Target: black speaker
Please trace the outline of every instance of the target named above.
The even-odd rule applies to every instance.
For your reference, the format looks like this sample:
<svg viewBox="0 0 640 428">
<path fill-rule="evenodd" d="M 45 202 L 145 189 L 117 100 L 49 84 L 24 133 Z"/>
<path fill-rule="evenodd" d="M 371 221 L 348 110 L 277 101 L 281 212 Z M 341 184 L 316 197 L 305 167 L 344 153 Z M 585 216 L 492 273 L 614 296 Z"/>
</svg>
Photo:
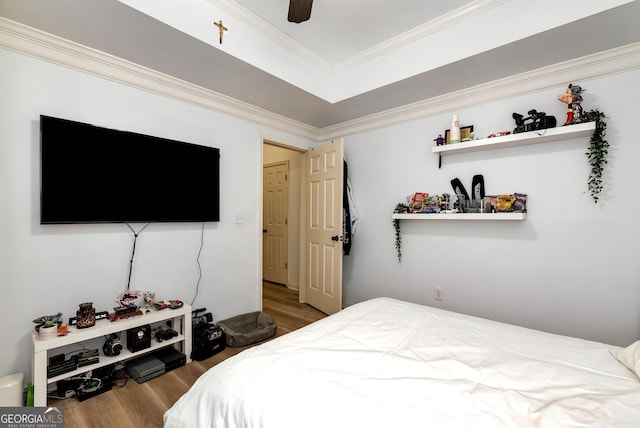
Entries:
<svg viewBox="0 0 640 428">
<path fill-rule="evenodd" d="M 151 345 L 151 332 L 150 325 L 145 325 L 127 330 L 127 348 L 132 352 L 137 352 L 143 349 L 149 348 Z"/>
</svg>

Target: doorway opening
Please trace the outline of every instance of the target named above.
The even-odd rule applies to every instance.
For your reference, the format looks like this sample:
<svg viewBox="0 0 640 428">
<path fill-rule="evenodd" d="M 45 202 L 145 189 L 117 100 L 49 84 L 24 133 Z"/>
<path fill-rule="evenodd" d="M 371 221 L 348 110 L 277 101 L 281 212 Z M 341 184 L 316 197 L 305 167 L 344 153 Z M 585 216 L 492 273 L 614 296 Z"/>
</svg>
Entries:
<svg viewBox="0 0 640 428">
<path fill-rule="evenodd" d="M 298 150 L 264 140 L 263 145 L 263 205 L 262 210 L 263 228 L 263 257 L 262 270 L 263 280 L 273 283 L 281 284 L 292 290 L 300 291 L 300 235 L 301 173 L 303 150 Z"/>
<path fill-rule="evenodd" d="M 336 313 L 343 308 L 342 289 L 343 220 L 344 174 L 343 139 L 339 138 L 323 144 L 309 150 L 298 150 L 263 140 L 263 173 L 267 168 L 280 167 L 287 173 L 288 206 L 278 221 L 287 225 L 286 240 L 279 247 L 273 243 L 273 248 L 282 248 L 286 246 L 286 262 L 284 257 L 278 258 L 280 253 L 265 255 L 270 251 L 266 248 L 269 229 L 264 226 L 271 223 L 265 219 L 266 209 L 270 209 L 270 202 L 264 200 L 264 196 L 269 194 L 272 179 L 263 179 L 263 258 L 262 274 L 265 275 L 265 267 L 279 264 L 287 267 L 287 272 L 279 282 L 286 280 L 286 287 L 297 291 L 299 301 L 306 303 L 328 314 Z M 264 261 L 264 257 L 272 257 L 274 261 Z"/>
</svg>

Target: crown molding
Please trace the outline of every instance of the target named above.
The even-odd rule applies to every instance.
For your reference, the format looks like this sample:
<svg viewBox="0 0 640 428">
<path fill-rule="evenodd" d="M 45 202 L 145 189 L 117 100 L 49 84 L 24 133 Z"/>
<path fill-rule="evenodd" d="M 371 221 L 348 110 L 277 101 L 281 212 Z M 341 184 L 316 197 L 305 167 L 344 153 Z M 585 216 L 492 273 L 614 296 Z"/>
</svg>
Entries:
<svg viewBox="0 0 640 428">
<path fill-rule="evenodd" d="M 342 61 L 333 64 L 250 11 L 234 1 L 226 0 L 206 0 L 211 4 L 228 13 L 239 21 L 245 23 L 251 28 L 259 32 L 281 46 L 285 47 L 294 54 L 304 59 L 326 71 L 342 71 L 348 68 L 353 67 L 397 49 L 412 42 L 423 38 L 506 3 L 511 0 L 475 0 L 461 7 L 440 16 L 433 20 L 383 42 Z"/>
<path fill-rule="evenodd" d="M 609 75 L 640 69 L 640 43 L 631 44 L 468 88 L 320 129 L 279 115 L 122 59 L 0 17 L 0 47 L 16 52 L 150 92 L 200 106 L 214 111 L 231 115 L 266 127 L 317 141 L 329 140 L 333 138 L 393 125 L 412 120 L 445 113 L 513 97 L 565 86 L 569 82 L 590 80 Z"/>
<path fill-rule="evenodd" d="M 256 15 L 236 2 L 227 0 L 206 0 L 211 4 L 229 14 L 250 28 L 270 39 L 278 45 L 285 48 L 305 60 L 325 71 L 330 72 L 333 70 L 333 65 L 318 54 Z"/>
<path fill-rule="evenodd" d="M 316 141 L 319 129 L 270 112 L 266 110 L 190 83 L 111 55 L 47 33 L 2 17 L 0 17 L 0 47 L 72 69 L 160 95 L 176 99 L 222 113 L 238 117 L 259 124 L 314 140 Z"/>
<path fill-rule="evenodd" d="M 341 71 L 359 65 L 405 46 L 411 43 L 448 28 L 510 1 L 511 0 L 475 0 L 459 8 L 453 10 L 421 25 L 378 44 L 334 65 L 334 71 Z"/>
<path fill-rule="evenodd" d="M 393 125 L 412 120 L 445 113 L 528 94 L 566 86 L 570 82 L 591 80 L 606 76 L 640 69 L 640 42 L 631 44 L 523 73 L 428 99 L 321 129 L 320 140 L 324 140 Z"/>
</svg>

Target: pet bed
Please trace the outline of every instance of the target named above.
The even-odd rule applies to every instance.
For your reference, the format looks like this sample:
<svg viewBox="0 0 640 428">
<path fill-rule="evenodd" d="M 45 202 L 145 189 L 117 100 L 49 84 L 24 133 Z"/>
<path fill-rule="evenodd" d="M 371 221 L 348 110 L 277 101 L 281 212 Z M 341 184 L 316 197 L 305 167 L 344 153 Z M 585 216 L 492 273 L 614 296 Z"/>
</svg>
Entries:
<svg viewBox="0 0 640 428">
<path fill-rule="evenodd" d="M 232 347 L 240 347 L 256 343 L 262 341 L 275 335 L 277 324 L 275 320 L 269 315 L 263 312 L 258 311 L 240 315 L 218 322 L 218 325 L 222 328 L 226 335 L 226 345 Z"/>
</svg>

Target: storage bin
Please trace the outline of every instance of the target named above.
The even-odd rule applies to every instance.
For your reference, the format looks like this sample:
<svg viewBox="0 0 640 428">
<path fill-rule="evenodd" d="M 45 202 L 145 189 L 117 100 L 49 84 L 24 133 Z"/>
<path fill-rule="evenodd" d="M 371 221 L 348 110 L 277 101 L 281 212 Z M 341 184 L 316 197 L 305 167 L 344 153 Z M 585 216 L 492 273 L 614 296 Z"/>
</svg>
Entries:
<svg viewBox="0 0 640 428">
<path fill-rule="evenodd" d="M 0 378 L 0 407 L 20 407 L 24 405 L 23 401 L 24 383 L 24 373 L 16 373 Z"/>
</svg>

